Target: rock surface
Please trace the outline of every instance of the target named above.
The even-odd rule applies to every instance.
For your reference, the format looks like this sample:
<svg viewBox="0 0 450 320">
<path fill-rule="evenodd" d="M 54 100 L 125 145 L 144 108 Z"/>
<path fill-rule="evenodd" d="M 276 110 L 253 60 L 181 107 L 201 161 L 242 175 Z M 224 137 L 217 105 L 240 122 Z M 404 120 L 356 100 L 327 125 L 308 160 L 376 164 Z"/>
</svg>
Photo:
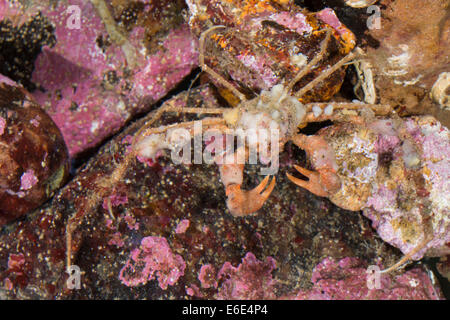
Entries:
<svg viewBox="0 0 450 320">
<path fill-rule="evenodd" d="M 450 122 L 450 112 L 442 110 L 432 101 L 429 92 L 441 73 L 449 71 L 450 61 L 450 22 L 448 18 L 449 2 L 439 0 L 425 1 L 415 0 L 411 1 L 407 0 L 394 1 L 390 0 L 377 1 L 377 5 L 381 8 L 380 29 L 375 28 L 369 31 L 370 36 L 379 42 L 379 46 L 373 48 L 367 47 L 368 57 L 374 69 L 376 86 L 381 103 L 390 104 L 407 113 L 433 114 L 448 126 Z"/>
<path fill-rule="evenodd" d="M 99 1 L 77 0 L 69 2 L 38 1 L 28 7 L 2 0 L 0 4 L 0 17 L 3 24 L 7 26 L 8 37 L 14 39 L 18 52 L 29 51 L 31 46 L 34 50 L 19 60 L 20 64 L 27 67 L 28 77 L 22 80 L 20 66 L 13 64 L 4 73 L 13 79 L 22 81 L 33 93 L 36 100 L 43 106 L 59 127 L 68 146 L 71 157 L 75 157 L 82 152 L 94 147 L 123 127 L 125 123 L 137 114 L 145 111 L 177 85 L 197 64 L 197 41 L 190 33 L 180 14 L 185 5 L 183 1 L 166 2 L 162 1 Z M 6 48 L 9 43 L 2 43 Z"/>
<path fill-rule="evenodd" d="M 25 214 L 41 205 L 53 195 L 66 181 L 68 174 L 69 166 L 67 149 L 61 134 L 59 130 L 51 119 L 34 100 L 25 89 L 8 78 L 0 75 L 0 226 Z"/>
</svg>

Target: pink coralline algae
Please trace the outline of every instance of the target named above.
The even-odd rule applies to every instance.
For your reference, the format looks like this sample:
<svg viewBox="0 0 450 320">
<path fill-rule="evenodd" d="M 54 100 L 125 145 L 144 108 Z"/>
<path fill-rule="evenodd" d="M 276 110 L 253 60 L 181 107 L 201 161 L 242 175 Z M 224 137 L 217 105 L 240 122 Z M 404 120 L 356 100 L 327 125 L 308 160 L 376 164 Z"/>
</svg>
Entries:
<svg viewBox="0 0 450 320">
<path fill-rule="evenodd" d="M 266 299 L 272 299 L 275 297 L 274 288 L 276 280 L 272 278 L 272 272 L 276 267 L 276 261 L 271 257 L 267 257 L 265 261 L 258 260 L 253 253 L 249 252 L 242 260 L 242 262 L 238 267 L 234 267 L 230 262 L 225 262 L 218 274 L 217 278 L 219 282 L 222 282 L 217 295 L 218 299 L 228 300 L 233 299 L 245 300 Z"/>
<path fill-rule="evenodd" d="M 348 29 L 341 23 L 333 10 L 329 8 L 327 8 L 317 13 L 317 17 L 322 21 L 329 25 L 340 34 L 344 35 L 348 33 Z"/>
<path fill-rule="evenodd" d="M 124 246 L 124 242 L 121 236 L 121 233 L 119 232 L 115 232 L 112 237 L 109 241 L 108 244 L 110 245 L 114 245 L 120 248 Z"/>
<path fill-rule="evenodd" d="M 179 234 L 185 233 L 188 228 L 190 224 L 190 221 L 186 219 L 183 219 L 177 226 L 175 231 L 178 235 Z"/>
<path fill-rule="evenodd" d="M 201 294 L 199 287 L 194 284 L 190 285 L 192 286 L 186 288 L 186 294 L 189 296 L 194 297 L 192 296 L 201 297 L 199 298 L 203 297 L 202 292 Z"/>
<path fill-rule="evenodd" d="M 216 272 L 214 268 L 211 264 L 206 264 L 201 267 L 200 272 L 198 278 L 201 284 L 201 287 L 206 289 L 209 288 L 217 288 L 217 281 L 215 280 L 216 274 Z"/>
<path fill-rule="evenodd" d="M 21 184 L 20 189 L 23 190 L 28 190 L 32 188 L 38 181 L 38 179 L 35 174 L 33 169 L 28 169 L 21 177 Z"/>
<path fill-rule="evenodd" d="M 135 114 L 148 110 L 152 104 L 164 96 L 196 66 L 198 58 L 196 39 L 191 35 L 187 25 L 181 24 L 174 17 L 168 16 L 153 17 L 154 11 L 148 11 L 149 4 L 145 1 L 136 1 L 143 5 L 143 10 L 136 13 L 139 20 L 124 31 L 118 24 L 110 24 L 115 19 L 108 20 L 107 15 L 120 16 L 127 13 L 127 7 L 123 8 L 124 12 L 116 12 L 119 8 L 114 6 L 109 7 L 110 12 L 101 11 L 94 7 L 93 2 L 85 0 L 75 0 L 67 4 L 61 1 L 56 4 L 46 3 L 39 6 L 40 13 L 54 26 L 55 45 L 43 47 L 35 62 L 32 80 L 39 87 L 33 94 L 38 102 L 45 107 L 62 132 L 72 157 L 89 148 L 96 146 L 107 137 L 116 132 Z M 164 21 L 162 28 L 168 28 L 167 32 L 161 32 L 156 35 L 151 35 L 143 22 L 154 19 Z M 81 21 L 77 27 L 70 27 L 71 17 L 68 13 L 68 5 L 80 7 Z M 159 44 L 150 50 L 147 42 L 150 37 L 154 42 L 158 37 Z M 170 7 L 182 6 L 179 1 L 162 5 Z"/>
<path fill-rule="evenodd" d="M 103 209 L 108 210 L 109 204 L 113 207 L 128 203 L 128 199 L 127 196 L 125 196 L 117 194 L 113 194 L 106 198 L 104 199 L 102 205 Z"/>
<path fill-rule="evenodd" d="M 129 213 L 127 213 L 123 219 L 124 219 L 127 224 L 128 228 L 131 230 L 139 230 L 139 228 L 140 224 L 136 221 L 135 217 L 133 216 Z"/>
<path fill-rule="evenodd" d="M 125 286 L 135 287 L 133 286 L 143 285 L 157 277 L 159 285 L 165 291 L 169 285 L 174 286 L 182 275 L 183 276 L 186 265 L 182 257 L 173 253 L 166 239 L 162 237 L 151 236 L 142 239 L 140 247 L 132 251 L 130 257 L 120 272 L 119 278 Z"/>
<path fill-rule="evenodd" d="M 2 117 L 0 117 L 0 134 L 1 136 L 4 132 L 4 130 L 6 126 L 6 120 Z"/>
<path fill-rule="evenodd" d="M 314 268 L 311 281 L 315 285 L 310 291 L 299 291 L 295 298 L 302 300 L 364 300 L 368 299 L 393 300 L 405 300 L 442 299 L 441 294 L 439 290 L 435 288 L 427 274 L 422 270 L 418 268 L 407 271 L 400 275 L 394 276 L 387 274 L 379 274 L 379 281 L 368 277 L 373 277 L 377 274 L 369 273 L 370 269 L 366 266 L 357 258 L 345 258 L 339 261 L 330 258 L 326 258 Z"/>
<path fill-rule="evenodd" d="M 279 24 L 284 26 L 295 31 L 300 34 L 305 33 L 309 33 L 313 31 L 313 29 L 307 21 L 307 17 L 301 13 L 297 13 L 293 14 L 289 12 L 282 12 L 280 13 L 271 15 L 270 18 L 274 21 L 278 22 Z"/>
<path fill-rule="evenodd" d="M 373 225 L 383 240 L 397 247 L 406 254 L 420 248 L 413 256 L 415 260 L 422 258 L 425 254 L 433 256 L 441 256 L 449 253 L 450 233 L 449 215 L 450 211 L 450 132 L 437 121 L 429 117 L 414 117 L 405 121 L 405 127 L 411 138 L 401 143 L 397 136 L 388 136 L 379 140 L 378 149 L 391 153 L 394 161 L 399 160 L 404 163 L 404 173 L 392 174 L 392 180 L 397 179 L 398 183 L 378 183 L 373 187 L 372 195 L 368 198 L 364 214 L 373 221 Z M 406 178 L 415 181 L 402 182 Z"/>
<path fill-rule="evenodd" d="M 9 255 L 8 264 L 8 269 L 9 271 L 22 272 L 22 271 L 25 261 L 24 255 L 21 253 L 17 254 L 11 254 Z"/>
</svg>

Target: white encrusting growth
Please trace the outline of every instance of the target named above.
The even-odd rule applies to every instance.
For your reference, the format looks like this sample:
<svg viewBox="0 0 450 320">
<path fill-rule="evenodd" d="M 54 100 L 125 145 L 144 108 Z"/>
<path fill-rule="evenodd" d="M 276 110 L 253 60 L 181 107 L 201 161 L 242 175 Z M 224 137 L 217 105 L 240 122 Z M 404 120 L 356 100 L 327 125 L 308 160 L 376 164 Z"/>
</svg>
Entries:
<svg viewBox="0 0 450 320">
<path fill-rule="evenodd" d="M 299 102 L 297 98 L 290 96 L 286 89 L 283 85 L 279 84 L 273 87 L 270 91 L 263 90 L 258 98 L 243 103 L 243 110 L 240 119 L 236 122 L 235 127 L 245 130 L 278 130 L 280 139 L 286 138 L 294 133 L 294 131 L 303 120 L 306 114 L 306 110 L 303 104 Z M 269 141 L 257 141 L 260 143 Z"/>
<path fill-rule="evenodd" d="M 402 146 L 403 156 L 403 160 L 407 168 L 412 168 L 420 164 L 420 157 L 418 153 L 416 151 L 413 145 L 409 140 L 404 140 Z"/>
<path fill-rule="evenodd" d="M 354 8 L 364 8 L 368 7 L 376 2 L 376 0 L 346 0 L 345 4 Z"/>
<path fill-rule="evenodd" d="M 434 84 L 431 90 L 431 95 L 434 100 L 444 109 L 450 110 L 450 95 L 448 94 L 450 86 L 450 72 L 442 72 Z"/>
<path fill-rule="evenodd" d="M 314 105 L 312 109 L 313 113 L 316 118 L 320 116 L 322 114 L 322 110 L 319 106 L 315 105 Z"/>
<path fill-rule="evenodd" d="M 387 63 L 390 69 L 384 69 L 383 72 L 385 75 L 393 77 L 405 75 L 408 73 L 409 61 L 411 57 L 409 50 L 409 45 L 403 44 L 398 46 L 402 53 L 392 56 L 387 59 Z"/>
<path fill-rule="evenodd" d="M 301 68 L 305 66 L 307 62 L 307 57 L 301 53 L 297 53 L 299 54 L 295 54 L 290 57 L 291 62 L 298 67 Z"/>
<path fill-rule="evenodd" d="M 333 113 L 334 108 L 332 104 L 329 104 L 324 110 L 324 114 L 327 116 L 331 116 Z"/>
<path fill-rule="evenodd" d="M 136 146 L 137 154 L 142 157 L 151 159 L 155 159 L 157 152 L 162 149 L 169 147 L 169 146 L 166 142 L 166 134 L 151 134 L 140 141 Z"/>
<path fill-rule="evenodd" d="M 285 140 L 296 133 L 297 126 L 304 120 L 306 113 L 306 107 L 294 97 L 290 96 L 283 85 L 276 85 L 269 91 L 262 91 L 260 95 L 252 100 L 244 101 L 237 107 L 223 112 L 223 118 L 230 129 L 234 129 L 234 135 L 239 137 L 246 142 L 247 147 L 259 150 L 261 146 L 267 147 Z M 158 151 L 164 149 L 175 150 L 189 142 L 193 136 L 191 136 L 192 130 L 186 130 L 175 126 L 162 133 L 154 133 L 142 139 L 136 144 L 135 149 L 138 155 L 142 157 L 154 159 Z"/>
</svg>

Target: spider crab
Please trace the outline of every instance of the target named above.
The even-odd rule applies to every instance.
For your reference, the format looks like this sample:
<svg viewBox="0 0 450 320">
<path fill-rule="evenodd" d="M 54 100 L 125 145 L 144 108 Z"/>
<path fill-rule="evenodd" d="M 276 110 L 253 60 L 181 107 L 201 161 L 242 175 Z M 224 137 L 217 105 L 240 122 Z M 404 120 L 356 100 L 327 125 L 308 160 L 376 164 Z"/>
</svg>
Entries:
<svg viewBox="0 0 450 320">
<path fill-rule="evenodd" d="M 355 44 L 355 38 L 352 32 L 334 20 L 329 23 L 324 22 L 314 13 L 309 13 L 294 5 L 291 1 L 280 3 L 266 0 L 250 1 L 210 1 L 187 1 L 192 17 L 190 21 L 191 30 L 199 36 L 200 65 L 203 71 L 210 75 L 221 93 L 228 102 L 232 102 L 227 97 L 231 95 L 241 102 L 231 108 L 178 108 L 167 103 L 153 112 L 153 117 L 135 134 L 131 150 L 112 174 L 101 180 L 100 186 L 113 185 L 122 180 L 129 163 L 138 157 L 155 159 L 160 149 L 175 149 L 195 138 L 195 122 L 178 123 L 156 128 L 151 127 L 164 113 L 188 113 L 211 116 L 201 119 L 202 129 L 215 131 L 225 135 L 232 130 L 235 137 L 247 142 L 246 146 L 220 153 L 216 151 L 214 160 L 218 165 L 227 196 L 227 205 L 233 215 L 240 216 L 251 214 L 261 208 L 275 186 L 275 179 L 268 176 L 253 190 L 242 190 L 244 164 L 251 157 L 249 148 L 258 152 L 270 150 L 276 157 L 288 140 L 296 141 L 297 127 L 305 126 L 308 122 L 345 117 L 343 110 L 360 108 L 360 104 L 341 104 L 331 103 L 303 104 L 309 101 L 326 101 L 338 91 L 342 83 L 345 65 L 357 56 L 352 51 Z M 275 72 L 278 78 L 271 79 L 261 89 L 251 84 L 248 88 L 253 92 L 261 93 L 250 99 L 248 89 L 244 94 L 225 77 L 219 67 L 234 59 L 233 55 L 224 58 L 219 55 L 233 52 L 248 60 L 256 59 L 261 49 L 274 59 L 273 66 L 282 68 Z M 80 210 L 69 219 L 66 227 L 67 265 L 71 266 L 72 244 L 72 235 L 85 213 L 90 211 L 106 194 L 90 194 Z M 266 139 L 254 140 L 244 134 L 247 129 L 273 130 L 279 133 L 275 142 Z M 236 65 L 230 65 L 231 69 L 240 71 L 244 78 L 238 81 L 247 86 L 247 70 L 243 69 L 243 64 L 237 60 Z M 208 62 L 213 68 L 205 63 L 205 40 L 215 42 L 217 51 L 208 46 Z M 389 108 L 367 105 L 377 113 L 385 114 Z M 240 163 L 223 161 L 234 156 L 244 158 Z M 247 32 L 247 27 L 255 27 L 256 34 Z M 187 130 L 188 136 L 178 133 L 181 128 Z M 227 26 L 210 26 L 221 21 Z M 217 15 L 223 8 L 227 16 Z M 288 60 L 283 63 L 278 62 L 279 57 Z M 226 60 L 209 61 L 212 57 Z M 272 158 L 264 160 L 269 163 L 277 160 Z M 332 12 L 331 19 L 338 19 Z M 322 181 L 328 175 L 324 171 Z M 292 51 L 293 59 L 289 61 Z M 273 19 L 285 25 L 278 24 Z"/>
<path fill-rule="evenodd" d="M 425 255 L 436 256 L 448 254 L 450 228 L 449 219 L 450 188 L 448 171 L 450 154 L 449 131 L 432 117 L 413 117 L 401 120 L 389 106 L 357 103 L 300 103 L 302 95 L 357 56 L 351 52 L 296 93 L 292 92 L 293 87 L 324 57 L 332 33 L 328 31 L 319 52 L 289 83 L 275 85 L 269 90 L 263 90 L 256 98 L 249 99 L 220 75 L 205 64 L 203 54 L 200 55 L 200 64 L 203 70 L 240 99 L 240 103 L 234 108 L 201 108 L 181 109 L 168 105 L 157 111 L 154 120 L 166 112 L 182 112 L 217 116 L 204 118 L 202 122 L 205 128 L 219 132 L 245 132 L 250 129 L 274 129 L 280 133 L 277 142 L 255 141 L 245 134 L 239 137 L 248 143 L 243 148 L 229 149 L 215 157 L 227 195 L 227 206 L 233 216 L 243 216 L 259 211 L 275 187 L 275 177 L 266 176 L 253 190 L 242 190 L 244 163 L 223 163 L 223 158 L 230 155 L 235 159 L 240 155 L 248 162 L 252 147 L 260 152 L 266 146 L 278 153 L 289 140 L 305 151 L 311 164 L 312 170 L 298 166 L 294 167 L 306 180 L 286 174 L 290 181 L 318 196 L 329 198 L 337 206 L 353 211 L 361 211 L 370 218 L 382 239 L 404 252 L 404 258 L 383 272 L 395 270 L 410 259 L 419 260 Z M 159 149 L 176 149 L 177 145 L 185 144 L 186 140 L 175 133 L 177 128 L 186 128 L 190 134 L 195 134 L 193 121 L 149 129 L 150 123 L 142 129 L 134 144 L 134 152 L 141 157 L 154 158 Z M 298 129 L 311 122 L 319 122 L 331 119 L 334 123 L 311 137 L 298 133 Z M 215 25 L 200 36 L 200 49 L 203 53 L 205 39 L 209 32 L 224 27 Z"/>
<path fill-rule="evenodd" d="M 266 176 L 253 190 L 242 190 L 244 164 L 237 161 L 222 161 L 228 157 L 236 160 L 242 157 L 247 162 L 253 149 L 261 153 L 266 146 L 271 150 L 282 150 L 284 145 L 290 140 L 315 158 L 319 157 L 324 159 L 314 172 L 297 166 L 296 168 L 310 180 L 305 182 L 289 176 L 297 184 L 320 196 L 326 196 L 339 190 L 341 184 L 335 173 L 338 169 L 330 159 L 330 152 L 322 138 L 309 138 L 297 133 L 299 127 L 303 127 L 309 122 L 333 120 L 361 122 L 361 113 L 370 112 L 383 116 L 390 112 L 389 106 L 379 105 L 363 105 L 359 103 L 318 103 L 302 104 L 299 100 L 304 93 L 342 67 L 356 56 L 353 52 L 349 54 L 323 73 L 294 95 L 290 94 L 292 89 L 326 54 L 332 31 L 328 30 L 325 38 L 322 42 L 319 53 L 300 70 L 290 83 L 274 85 L 269 91 L 263 90 L 259 96 L 249 100 L 221 76 L 205 64 L 203 53 L 200 54 L 200 64 L 203 70 L 211 75 L 242 101 L 235 108 L 199 108 L 179 109 L 170 105 L 165 105 L 155 113 L 154 118 L 141 129 L 134 142 L 134 151 L 137 156 L 154 159 L 158 151 L 164 149 L 176 150 L 192 138 L 195 133 L 194 122 L 179 123 L 157 128 L 148 128 L 152 123 L 164 113 L 171 112 L 217 115 L 216 117 L 207 117 L 202 120 L 203 129 L 225 133 L 231 130 L 243 141 L 244 145 L 214 156 L 219 167 L 222 181 L 226 190 L 228 208 L 233 216 L 244 216 L 258 211 L 270 195 L 275 186 L 275 176 L 269 183 L 270 177 Z M 261 130 L 275 130 L 279 135 L 275 144 L 267 139 L 254 139 L 246 133 L 250 130 Z M 215 26 L 202 33 L 200 40 L 200 52 L 203 52 L 205 40 L 209 33 L 224 26 Z M 189 136 L 178 134 L 181 127 L 189 131 Z M 278 160 L 271 158 L 272 162 Z"/>
</svg>

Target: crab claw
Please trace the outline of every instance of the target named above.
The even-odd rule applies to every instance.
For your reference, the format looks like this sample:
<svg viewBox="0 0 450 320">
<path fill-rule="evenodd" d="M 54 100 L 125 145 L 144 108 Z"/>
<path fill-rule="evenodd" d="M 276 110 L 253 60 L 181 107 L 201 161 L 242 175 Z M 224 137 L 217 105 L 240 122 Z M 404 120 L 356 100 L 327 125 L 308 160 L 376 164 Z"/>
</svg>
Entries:
<svg viewBox="0 0 450 320">
<path fill-rule="evenodd" d="M 248 215 L 257 211 L 262 207 L 264 203 L 270 195 L 275 186 L 276 179 L 274 177 L 269 184 L 264 192 L 262 192 L 268 183 L 269 179 L 269 176 L 266 176 L 263 180 L 258 186 L 251 190 L 242 190 L 240 184 L 231 184 L 226 187 L 226 195 L 228 196 L 227 203 L 228 208 L 233 216 L 243 216 Z"/>
<path fill-rule="evenodd" d="M 303 180 L 295 177 L 287 173 L 288 179 L 299 186 L 306 189 L 317 196 L 326 197 L 335 192 L 340 188 L 340 181 L 337 175 L 331 171 L 326 169 L 322 169 L 318 171 L 311 171 L 296 165 L 294 165 L 295 169 L 303 175 L 308 178 L 308 181 Z"/>
</svg>

